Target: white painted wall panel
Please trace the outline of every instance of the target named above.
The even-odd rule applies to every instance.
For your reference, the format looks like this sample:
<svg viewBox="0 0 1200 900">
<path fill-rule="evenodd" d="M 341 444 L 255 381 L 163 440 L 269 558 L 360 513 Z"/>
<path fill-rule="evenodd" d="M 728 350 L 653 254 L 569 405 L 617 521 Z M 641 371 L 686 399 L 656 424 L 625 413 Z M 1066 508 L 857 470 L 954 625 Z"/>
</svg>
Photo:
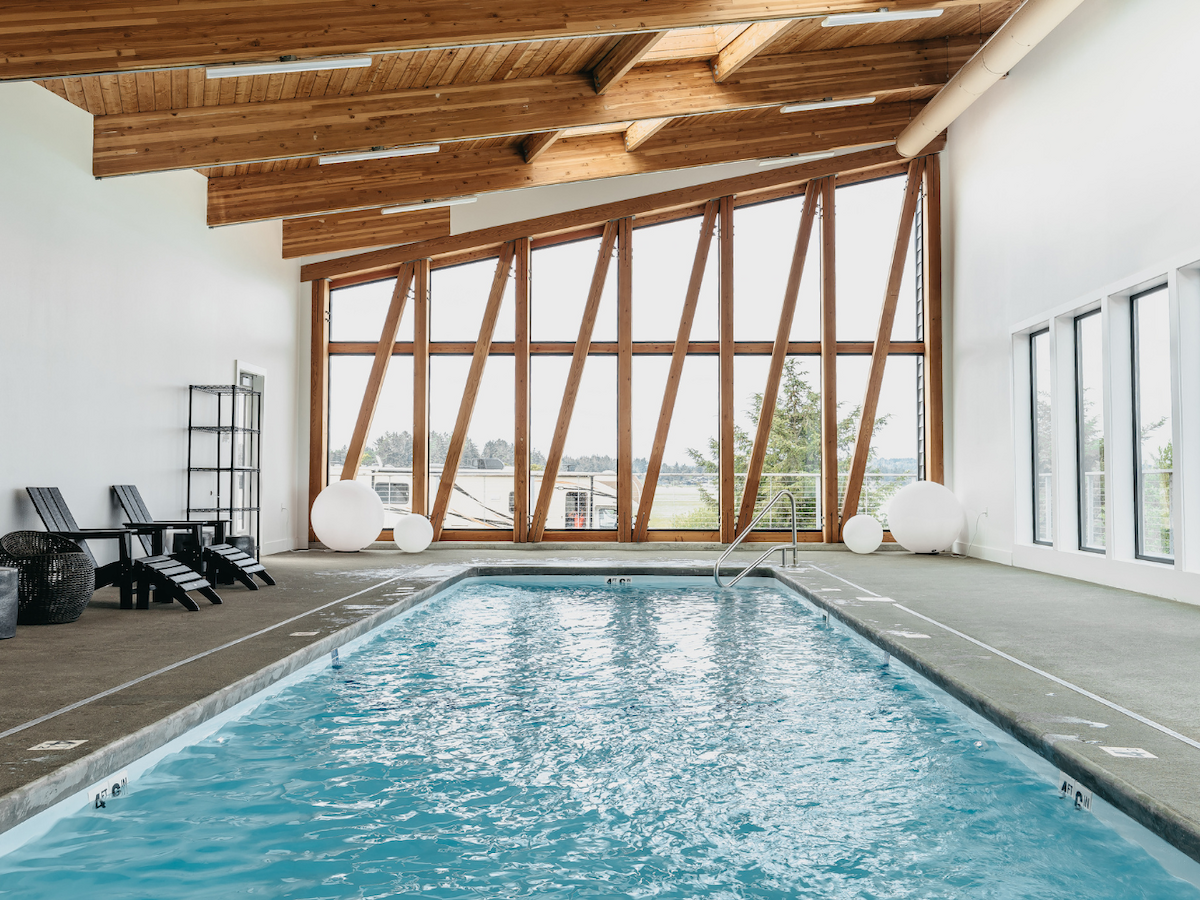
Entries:
<svg viewBox="0 0 1200 900">
<path fill-rule="evenodd" d="M 298 330 L 308 306 L 299 302 L 297 263 L 281 261 L 278 222 L 210 230 L 205 224 L 205 179 L 193 171 L 95 181 L 91 174 L 91 117 L 34 83 L 0 85 L 0 404 L 0 532 L 41 526 L 25 494 L 25 485 L 58 485 L 83 528 L 122 521 L 109 496 L 111 483 L 137 483 L 153 513 L 168 519 L 184 512 L 188 384 L 233 382 L 236 359 L 267 371 L 264 437 L 263 550 L 272 553 L 299 545 L 300 449 L 297 393 L 306 382 L 297 353 Z"/>
<path fill-rule="evenodd" d="M 1185 574 L 1022 545 L 1023 524 L 1013 516 L 1028 485 L 1014 482 L 1013 410 L 1012 328 L 1158 273 L 1200 251 L 1200 122 L 1194 113 L 1200 94 L 1200 70 L 1195 61 L 1195 37 L 1200 31 L 1200 5 L 1191 0 L 1089 0 L 952 126 L 945 160 L 949 372 L 948 467 L 952 485 L 966 506 L 969 524 L 986 508 L 975 542 L 975 553 L 1017 563 L 1174 596 L 1188 595 L 1195 587 Z"/>
</svg>

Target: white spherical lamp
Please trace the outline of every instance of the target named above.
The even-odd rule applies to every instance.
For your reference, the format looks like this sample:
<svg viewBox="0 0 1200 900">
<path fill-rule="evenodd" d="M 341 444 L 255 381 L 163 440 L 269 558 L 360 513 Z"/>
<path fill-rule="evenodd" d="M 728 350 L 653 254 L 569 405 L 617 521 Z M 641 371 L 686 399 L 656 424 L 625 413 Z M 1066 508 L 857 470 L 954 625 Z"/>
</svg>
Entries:
<svg viewBox="0 0 1200 900">
<path fill-rule="evenodd" d="M 402 551 L 410 553 L 420 552 L 428 548 L 433 538 L 433 526 L 427 518 L 418 514 L 410 514 L 402 518 L 393 525 L 393 535 L 396 546 Z"/>
<path fill-rule="evenodd" d="M 358 552 L 378 538 L 384 524 L 384 507 L 379 495 L 366 483 L 349 480 L 341 480 L 330 484 L 319 494 L 311 509 L 310 524 L 318 539 L 331 550 L 346 552 Z"/>
<path fill-rule="evenodd" d="M 964 511 L 956 496 L 943 485 L 929 481 L 918 481 L 904 487 L 894 495 L 887 507 L 889 527 L 895 540 L 906 549 L 916 553 L 932 553 L 947 550 L 960 535 L 965 525 Z"/>
<path fill-rule="evenodd" d="M 848 520 L 843 527 L 843 541 L 849 549 L 856 553 L 863 554 L 868 554 L 876 550 L 883 541 L 883 527 L 877 519 L 869 515 L 856 515 Z"/>
</svg>

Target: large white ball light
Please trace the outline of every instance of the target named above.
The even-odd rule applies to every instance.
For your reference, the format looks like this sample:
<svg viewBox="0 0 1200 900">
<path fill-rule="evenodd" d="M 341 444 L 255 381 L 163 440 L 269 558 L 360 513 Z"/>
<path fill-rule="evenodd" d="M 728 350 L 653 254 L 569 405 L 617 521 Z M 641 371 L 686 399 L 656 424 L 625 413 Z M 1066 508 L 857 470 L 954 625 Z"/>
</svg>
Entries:
<svg viewBox="0 0 1200 900">
<path fill-rule="evenodd" d="M 331 550 L 346 552 L 359 551 L 377 539 L 384 525 L 384 508 L 381 498 L 370 486 L 362 482 L 350 480 L 341 480 L 328 485 L 318 496 L 311 509 L 310 524 L 318 539 Z"/>
<path fill-rule="evenodd" d="M 433 538 L 433 527 L 429 520 L 420 514 L 410 514 L 402 518 L 393 525 L 393 535 L 396 546 L 402 551 L 410 553 L 416 553 L 425 550 L 430 544 Z"/>
<path fill-rule="evenodd" d="M 935 553 L 949 548 L 960 535 L 965 525 L 965 516 L 961 504 L 952 492 L 943 485 L 929 481 L 918 481 L 904 487 L 891 499 L 887 509 L 889 527 L 895 540 L 906 549 L 916 553 Z"/>
<path fill-rule="evenodd" d="M 843 541 L 849 549 L 856 553 L 863 554 L 870 554 L 879 547 L 883 539 L 883 527 L 877 519 L 869 515 L 856 515 L 848 520 L 843 527 Z"/>
</svg>

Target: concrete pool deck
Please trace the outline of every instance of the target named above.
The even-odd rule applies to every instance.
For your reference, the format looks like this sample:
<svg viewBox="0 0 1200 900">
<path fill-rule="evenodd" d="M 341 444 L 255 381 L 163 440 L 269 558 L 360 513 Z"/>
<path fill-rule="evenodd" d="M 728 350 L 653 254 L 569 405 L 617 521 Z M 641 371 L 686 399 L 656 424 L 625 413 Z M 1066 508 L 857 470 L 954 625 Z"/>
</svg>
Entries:
<svg viewBox="0 0 1200 900">
<path fill-rule="evenodd" d="M 865 556 L 813 547 L 800 550 L 804 571 L 780 573 L 818 605 L 918 670 L 1189 855 L 1200 861 L 1200 695 L 1193 679 L 1200 656 L 1200 607 L 975 560 L 946 556 L 924 557 L 893 551 Z M 427 597 L 441 584 L 474 568 L 501 566 L 647 571 L 662 566 L 711 569 L 715 551 L 666 545 L 632 551 L 608 545 L 523 548 L 444 545 L 413 556 L 380 549 L 353 555 L 314 550 L 275 555 L 264 561 L 280 585 L 252 593 L 240 587 L 221 588 L 226 604 L 189 613 L 176 604 L 121 611 L 111 589 L 99 592 L 80 620 L 70 626 L 24 627 L 0 649 L 0 832 L 94 783 L 188 729 Z M 1154 757 L 1113 756 L 1105 748 L 1139 748 Z M 71 749 L 33 749 L 51 741 L 87 741 Z"/>
</svg>

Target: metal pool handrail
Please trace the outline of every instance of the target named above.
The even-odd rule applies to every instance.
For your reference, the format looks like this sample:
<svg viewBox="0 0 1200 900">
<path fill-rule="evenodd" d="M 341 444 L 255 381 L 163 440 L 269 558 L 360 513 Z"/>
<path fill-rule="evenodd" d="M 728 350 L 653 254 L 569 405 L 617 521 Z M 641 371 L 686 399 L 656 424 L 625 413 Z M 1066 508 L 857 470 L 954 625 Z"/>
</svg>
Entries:
<svg viewBox="0 0 1200 900">
<path fill-rule="evenodd" d="M 723 588 L 735 586 L 751 569 L 756 567 L 772 553 L 781 550 L 781 564 L 786 565 L 786 551 L 790 548 L 792 552 L 792 566 L 796 567 L 798 550 L 797 535 L 796 500 L 793 494 L 787 490 L 780 490 L 755 517 L 744 531 L 736 538 L 715 563 L 713 575 L 718 586 Z M 781 544 L 771 546 L 755 560 L 747 566 L 727 584 L 721 583 L 720 566 L 750 533 L 763 517 L 772 509 L 779 499 L 785 495 L 789 498 L 791 509 L 791 528 L 792 540 L 791 544 Z"/>
</svg>

